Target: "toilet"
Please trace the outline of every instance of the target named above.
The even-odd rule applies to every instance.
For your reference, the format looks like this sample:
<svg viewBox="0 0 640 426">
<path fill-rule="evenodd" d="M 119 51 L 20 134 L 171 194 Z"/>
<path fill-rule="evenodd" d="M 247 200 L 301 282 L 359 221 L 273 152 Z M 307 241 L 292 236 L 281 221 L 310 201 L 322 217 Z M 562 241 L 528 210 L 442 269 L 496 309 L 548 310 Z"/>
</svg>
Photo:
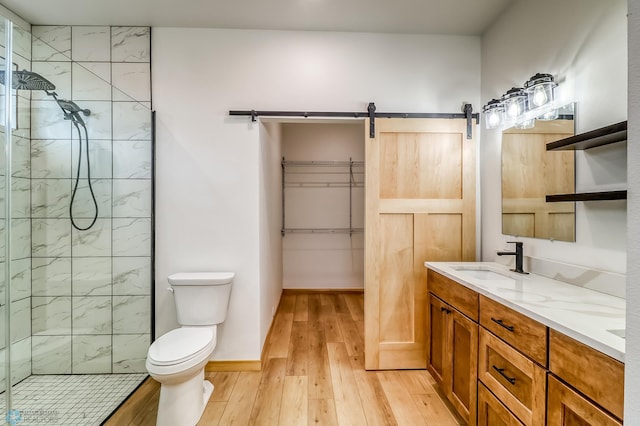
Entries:
<svg viewBox="0 0 640 426">
<path fill-rule="evenodd" d="M 161 384 L 156 425 L 161 426 L 194 426 L 199 420 L 213 391 L 213 385 L 204 379 L 204 369 L 212 354 L 217 342 L 217 325 L 225 321 L 234 273 L 227 272 L 197 272 L 195 273 L 177 273 L 169 276 L 168 281 L 171 286 L 168 290 L 173 291 L 178 321 L 180 328 L 170 331 L 153 342 L 148 351 L 146 367 L 150 375 Z"/>
</svg>

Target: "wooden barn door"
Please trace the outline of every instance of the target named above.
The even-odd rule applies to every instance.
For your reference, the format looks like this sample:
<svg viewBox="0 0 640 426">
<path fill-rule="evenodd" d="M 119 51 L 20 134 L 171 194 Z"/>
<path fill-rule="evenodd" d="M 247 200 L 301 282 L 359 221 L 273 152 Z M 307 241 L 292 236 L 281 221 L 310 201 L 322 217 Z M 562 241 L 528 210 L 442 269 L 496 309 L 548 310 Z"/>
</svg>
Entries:
<svg viewBox="0 0 640 426">
<path fill-rule="evenodd" d="M 426 330 L 427 290 L 425 261 L 474 261 L 476 257 L 475 218 L 476 167 L 475 140 L 466 138 L 466 119 L 379 119 L 375 121 L 376 138 L 368 138 L 369 121 L 365 123 L 366 190 L 365 239 L 365 365 L 367 369 L 407 369 L 426 368 Z"/>
</svg>

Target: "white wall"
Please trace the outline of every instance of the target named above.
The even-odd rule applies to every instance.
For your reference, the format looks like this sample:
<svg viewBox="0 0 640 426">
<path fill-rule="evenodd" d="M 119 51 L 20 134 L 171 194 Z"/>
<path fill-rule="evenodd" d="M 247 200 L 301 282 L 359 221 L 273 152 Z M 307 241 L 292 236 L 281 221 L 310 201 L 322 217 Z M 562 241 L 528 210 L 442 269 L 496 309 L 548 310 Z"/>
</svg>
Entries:
<svg viewBox="0 0 640 426">
<path fill-rule="evenodd" d="M 322 233 L 310 234 L 287 233 L 283 240 L 283 287 L 288 288 L 314 288 L 318 289 L 341 288 L 364 288 L 364 233 L 344 234 L 328 234 Z M 285 225 L 289 228 L 349 228 L 350 197 L 351 199 L 351 223 L 353 228 L 364 228 L 364 167 L 354 169 L 354 180 L 362 184 L 351 189 L 351 198 L 348 186 L 301 186 L 288 185 L 285 189 Z M 364 139 L 365 129 L 363 119 L 351 122 L 335 123 L 289 123 L 283 125 L 282 153 L 287 161 L 364 161 Z M 288 169 L 295 174 L 289 174 L 286 182 L 299 182 L 306 181 L 349 182 L 349 167 L 295 168 Z M 332 175 L 311 174 L 323 171 L 344 174 Z"/>
<path fill-rule="evenodd" d="M 478 109 L 480 101 L 480 41 L 478 37 L 263 31 L 169 28 L 153 28 L 152 57 L 153 104 L 157 117 L 156 329 L 159 335 L 177 326 L 172 299 L 166 291 L 166 276 L 173 272 L 199 270 L 229 270 L 237 273 L 227 319 L 221 329 L 214 358 L 236 360 L 259 358 L 267 315 L 262 311 L 261 289 L 269 284 L 262 282 L 269 274 L 260 270 L 266 242 L 261 242 L 261 224 L 267 223 L 260 209 L 260 178 L 262 158 L 258 124 L 244 117 L 227 117 L 228 111 L 235 109 L 335 111 L 365 111 L 368 102 L 375 102 L 379 111 L 400 112 L 459 112 L 463 101 L 470 102 Z"/>
<path fill-rule="evenodd" d="M 536 72 L 552 73 L 559 83 L 558 93 L 561 100 L 577 102 L 577 132 L 583 132 L 627 119 L 627 101 L 626 0 L 603 1 L 599 0 L 543 0 L 534 2 L 517 0 L 482 37 L 482 103 L 498 97 L 513 86 L 520 86 Z M 626 202 L 602 202 L 598 203 L 576 203 L 576 243 L 556 242 L 525 238 L 525 254 L 620 273 L 626 273 Z M 501 249 L 509 238 L 501 234 L 500 131 L 483 129 L 481 147 L 483 260 L 494 260 L 496 250 Z M 579 190 L 593 190 L 599 188 L 626 187 L 626 146 L 620 145 L 577 154 L 577 185 Z"/>
<path fill-rule="evenodd" d="M 281 225 L 282 202 L 281 191 L 281 168 L 280 164 L 282 147 L 281 135 L 282 127 L 279 123 L 269 122 L 260 122 L 260 155 L 261 159 L 259 184 L 260 188 L 260 294 L 260 342 L 262 346 L 265 340 L 282 292 L 283 272 Z"/>
<path fill-rule="evenodd" d="M 628 139 L 632 142 L 628 143 L 628 177 L 629 181 L 628 214 L 628 254 L 627 297 L 625 376 L 625 425 L 640 425 L 640 404 L 638 404 L 638 393 L 640 389 L 640 308 L 640 241 L 640 171 L 640 118 L 640 62 L 640 0 L 629 0 L 629 32 L 628 36 L 629 44 L 628 48 L 629 58 L 629 101 L 628 105 L 629 119 Z"/>
</svg>

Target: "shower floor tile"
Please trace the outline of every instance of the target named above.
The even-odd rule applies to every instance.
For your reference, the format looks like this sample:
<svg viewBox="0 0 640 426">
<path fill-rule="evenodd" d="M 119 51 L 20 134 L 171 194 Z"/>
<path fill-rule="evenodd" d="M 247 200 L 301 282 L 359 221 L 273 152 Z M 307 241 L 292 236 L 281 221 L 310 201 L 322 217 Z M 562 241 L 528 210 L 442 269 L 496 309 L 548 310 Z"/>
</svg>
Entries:
<svg viewBox="0 0 640 426">
<path fill-rule="evenodd" d="M 8 415 L 7 419 L 11 425 L 22 426 L 39 424 L 54 425 L 100 425 L 106 418 L 147 376 L 147 374 L 93 374 L 91 375 L 34 375 L 30 376 L 13 387 L 13 410 Z M 2 416 L 6 415 L 4 394 L 2 394 L 0 404 Z"/>
</svg>

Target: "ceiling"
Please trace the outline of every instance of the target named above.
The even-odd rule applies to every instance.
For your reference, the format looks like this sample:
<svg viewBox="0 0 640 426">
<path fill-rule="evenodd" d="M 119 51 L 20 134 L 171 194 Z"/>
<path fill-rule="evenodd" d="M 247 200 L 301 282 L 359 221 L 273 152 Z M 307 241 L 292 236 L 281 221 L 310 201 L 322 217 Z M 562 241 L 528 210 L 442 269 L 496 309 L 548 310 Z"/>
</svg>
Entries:
<svg viewBox="0 0 640 426">
<path fill-rule="evenodd" d="M 33 25 L 106 25 L 256 29 L 399 33 L 481 35 L 514 0 L 261 0 L 30 0 L 0 0 L 1 4 Z"/>
</svg>

